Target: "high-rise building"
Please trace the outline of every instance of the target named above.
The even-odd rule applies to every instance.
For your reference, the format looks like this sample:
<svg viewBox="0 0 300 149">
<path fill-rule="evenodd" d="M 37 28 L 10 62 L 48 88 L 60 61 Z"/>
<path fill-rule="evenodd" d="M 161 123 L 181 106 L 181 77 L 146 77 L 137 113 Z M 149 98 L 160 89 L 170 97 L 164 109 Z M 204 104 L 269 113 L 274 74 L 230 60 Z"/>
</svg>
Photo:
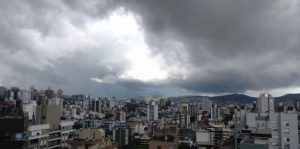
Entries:
<svg viewBox="0 0 300 149">
<path fill-rule="evenodd" d="M 235 124 L 236 138 L 235 140 L 236 144 L 236 148 L 242 149 L 251 147 L 256 148 L 281 149 L 294 149 L 298 148 L 298 123 L 297 114 L 292 111 L 287 112 L 275 113 L 274 108 L 274 100 L 270 94 L 261 94 L 257 100 L 257 111 L 259 112 L 254 113 L 250 112 L 248 113 L 244 110 L 240 110 L 236 111 L 235 116 Z"/>
<path fill-rule="evenodd" d="M 211 119 L 216 120 L 218 120 L 220 116 L 220 109 L 217 104 L 213 104 L 210 111 L 211 118 Z"/>
<path fill-rule="evenodd" d="M 115 127 L 113 131 L 113 140 L 119 143 L 117 144 L 120 146 L 124 145 L 128 145 L 130 140 L 131 133 L 131 129 L 127 126 L 124 124 L 120 124 L 120 125 Z"/>
<path fill-rule="evenodd" d="M 155 102 L 153 102 L 149 105 L 147 105 L 147 120 L 149 121 L 153 121 L 158 120 L 158 106 L 159 105 L 155 104 Z"/>
<path fill-rule="evenodd" d="M 262 93 L 257 99 L 257 112 L 261 113 L 265 113 L 267 112 L 271 113 L 275 111 L 274 108 L 274 99 L 271 95 L 266 93 Z"/>
<path fill-rule="evenodd" d="M 52 90 L 49 86 L 47 90 L 45 90 L 45 94 L 47 98 L 54 98 L 55 96 L 55 92 L 56 91 Z"/>
<path fill-rule="evenodd" d="M 22 104 L 23 111 L 26 116 L 27 116 L 29 121 L 33 121 L 36 120 L 36 110 L 37 106 L 36 101 L 30 101 L 30 103 L 26 103 Z"/>
<path fill-rule="evenodd" d="M 181 128 L 190 128 L 190 115 L 188 114 L 181 114 L 179 119 L 181 120 L 179 121 L 180 123 Z"/>
<path fill-rule="evenodd" d="M 120 111 L 119 114 L 119 121 L 124 122 L 126 122 L 126 112 L 124 111 Z"/>
<path fill-rule="evenodd" d="M 210 112 L 212 105 L 212 101 L 209 99 L 205 97 L 205 99 L 204 97 L 201 101 L 201 109 L 202 111 L 206 111 Z"/>
<path fill-rule="evenodd" d="M 237 130 L 242 132 L 246 130 L 251 131 L 250 134 L 251 138 L 255 140 L 260 141 L 260 144 L 262 144 L 266 146 L 271 149 L 283 149 L 290 148 L 288 149 L 298 148 L 298 131 L 294 131 L 299 129 L 298 128 L 297 113 L 246 113 L 245 123 L 244 129 L 239 130 Z M 246 146 L 246 144 L 241 142 L 242 146 Z M 263 138 L 261 137 L 264 136 Z"/>
<path fill-rule="evenodd" d="M 6 96 L 6 91 L 7 91 L 5 87 L 0 87 L 0 101 L 4 101 Z"/>
<path fill-rule="evenodd" d="M 90 111 L 98 112 L 98 114 L 101 110 L 101 101 L 98 99 L 94 99 L 90 100 Z"/>
</svg>

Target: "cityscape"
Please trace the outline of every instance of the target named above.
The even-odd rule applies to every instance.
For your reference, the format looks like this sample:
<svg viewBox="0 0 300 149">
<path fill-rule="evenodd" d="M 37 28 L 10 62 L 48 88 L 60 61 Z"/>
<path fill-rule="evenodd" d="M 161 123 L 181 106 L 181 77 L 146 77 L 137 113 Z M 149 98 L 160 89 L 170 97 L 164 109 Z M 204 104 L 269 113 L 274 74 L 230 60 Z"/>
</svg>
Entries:
<svg viewBox="0 0 300 149">
<path fill-rule="evenodd" d="M 8 88 L 0 87 L 0 107 L 1 111 L 0 124 L 0 146 L 4 148 L 45 148 L 54 149 L 61 148 L 82 149 L 106 149 L 123 148 L 164 149 L 213 148 L 225 149 L 236 148 L 241 149 L 254 148 L 291 149 L 299 147 L 299 128 L 300 100 L 289 102 L 280 98 L 275 98 L 266 92 L 260 94 L 255 98 L 241 94 L 234 94 L 215 97 L 203 96 L 153 97 L 149 96 L 132 98 L 125 100 L 119 100 L 114 97 L 94 97 L 90 95 L 65 95 L 61 89 L 55 90 L 49 88 L 45 90 L 38 90 L 32 87 L 27 90 L 16 87 Z M 291 94 L 286 96 L 300 97 L 300 94 Z"/>
<path fill-rule="evenodd" d="M 172 0 L 0 0 L 0 149 L 300 149 L 300 9 L 300 0 Z"/>
</svg>

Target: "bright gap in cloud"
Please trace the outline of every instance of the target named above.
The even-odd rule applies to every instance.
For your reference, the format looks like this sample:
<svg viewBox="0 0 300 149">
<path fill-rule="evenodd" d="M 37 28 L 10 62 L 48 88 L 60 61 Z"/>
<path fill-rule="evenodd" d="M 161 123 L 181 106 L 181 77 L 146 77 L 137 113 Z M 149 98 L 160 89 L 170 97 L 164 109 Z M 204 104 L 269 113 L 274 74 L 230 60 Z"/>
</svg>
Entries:
<svg viewBox="0 0 300 149">
<path fill-rule="evenodd" d="M 128 79 L 137 80 L 145 82 L 157 81 L 167 79 L 168 75 L 167 70 L 163 70 L 162 67 L 165 63 L 161 56 L 158 55 L 156 56 L 151 55 L 151 51 L 145 42 L 144 34 L 133 15 L 129 13 L 125 13 L 122 9 L 115 12 L 110 16 L 106 20 L 89 25 L 88 27 L 91 32 L 96 32 L 104 29 L 109 32 L 110 36 L 112 36 L 116 39 L 114 44 L 121 50 L 125 50 L 126 55 L 122 55 L 127 59 L 130 65 L 126 70 L 117 77 L 120 79 Z M 101 81 L 93 79 L 92 80 L 100 83 L 105 82 L 105 78 Z"/>
</svg>

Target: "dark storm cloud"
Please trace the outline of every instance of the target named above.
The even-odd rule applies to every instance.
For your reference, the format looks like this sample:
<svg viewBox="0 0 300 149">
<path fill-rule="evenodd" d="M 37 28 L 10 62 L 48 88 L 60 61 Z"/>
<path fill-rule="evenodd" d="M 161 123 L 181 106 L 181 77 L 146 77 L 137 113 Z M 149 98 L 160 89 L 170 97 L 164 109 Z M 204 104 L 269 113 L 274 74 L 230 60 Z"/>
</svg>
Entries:
<svg viewBox="0 0 300 149">
<path fill-rule="evenodd" d="M 299 3 L 290 1 L 237 1 L 233 0 L 217 1 L 206 0 L 202 1 L 189 1 L 189 2 L 178 0 L 153 1 L 143 0 L 137 1 L 131 0 L 123 1 L 123 6 L 139 15 L 141 23 L 147 34 L 147 41 L 154 51 L 160 53 L 164 53 L 166 58 L 171 62 L 180 60 L 180 54 L 186 52 L 188 56 L 188 60 L 182 61 L 190 66 L 187 70 L 189 73 L 184 80 L 174 80 L 176 84 L 184 88 L 201 92 L 243 92 L 250 89 L 255 90 L 269 89 L 294 86 L 299 86 L 300 71 L 296 68 L 299 63 L 299 45 L 300 19 L 298 19 L 299 11 Z M 172 42 L 181 42 L 184 48 L 180 50 L 172 50 L 177 48 L 171 45 Z M 178 53 L 175 58 L 170 57 L 173 52 Z"/>
<path fill-rule="evenodd" d="M 262 0 L 253 1 L 239 0 L 224 0 L 220 1 L 208 0 L 197 1 L 165 0 L 156 1 L 148 0 L 101 0 L 97 1 L 69 0 L 38 1 L 34 0 L 19 1 L 15 0 L 10 1 L 0 0 L 0 56 L 0 85 L 12 86 L 17 85 L 24 87 L 32 85 L 42 88 L 49 86 L 63 89 L 68 93 L 91 93 L 99 95 L 115 95 L 121 97 L 126 97 L 146 95 L 175 95 L 208 92 L 213 93 L 244 92 L 250 90 L 256 90 L 271 89 L 300 86 L 299 56 L 300 52 L 300 22 L 299 13 L 300 4 L 296 1 Z M 76 30 L 85 30 L 87 23 L 95 20 L 106 19 L 118 8 L 126 9 L 124 13 L 133 13 L 145 34 L 145 39 L 154 55 L 162 54 L 167 64 L 166 69 L 170 69 L 170 78 L 162 81 L 150 82 L 118 78 L 121 74 L 129 68 L 129 64 L 124 56 L 126 54 L 111 40 L 105 38 L 95 39 L 96 45 L 90 44 L 90 42 L 80 38 L 81 33 L 72 32 Z M 90 78 L 106 79 L 109 81 L 100 83 Z M 67 37 L 70 32 L 74 33 Z"/>
</svg>

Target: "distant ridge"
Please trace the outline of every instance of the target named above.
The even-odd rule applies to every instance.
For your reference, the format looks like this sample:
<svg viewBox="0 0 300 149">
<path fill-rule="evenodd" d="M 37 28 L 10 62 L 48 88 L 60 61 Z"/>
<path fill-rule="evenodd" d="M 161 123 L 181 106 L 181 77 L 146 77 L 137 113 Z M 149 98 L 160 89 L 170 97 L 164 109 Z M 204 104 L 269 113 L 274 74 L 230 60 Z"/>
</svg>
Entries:
<svg viewBox="0 0 300 149">
<path fill-rule="evenodd" d="M 188 96 L 190 95 L 184 96 L 169 97 L 151 96 L 144 96 L 132 98 L 138 101 L 139 101 L 143 100 L 147 102 L 152 101 L 158 101 L 161 99 L 168 99 L 174 102 L 183 102 L 181 101 L 190 102 L 195 102 L 199 101 L 199 103 L 201 99 L 206 98 L 210 99 L 215 103 L 236 103 L 240 104 L 245 103 L 252 103 L 252 102 L 257 100 L 257 97 L 253 97 L 243 94 L 233 93 L 235 94 L 231 94 L 216 96 Z M 276 102 L 292 103 L 295 101 L 300 101 L 300 93 L 296 93 L 298 94 L 287 94 L 282 96 L 276 97 L 274 97 Z"/>
<path fill-rule="evenodd" d="M 300 93 L 295 93 L 297 94 L 287 94 L 282 96 L 276 97 L 275 98 L 276 101 L 288 103 L 293 103 L 295 101 L 300 101 Z"/>
<path fill-rule="evenodd" d="M 255 100 L 257 99 L 254 97 L 249 96 L 242 94 L 238 94 L 234 93 L 236 94 L 231 94 L 219 96 L 210 97 L 210 99 L 214 100 L 213 101 L 218 103 L 222 102 L 226 102 L 230 103 L 228 102 L 241 103 L 250 103 L 254 101 Z"/>
</svg>

